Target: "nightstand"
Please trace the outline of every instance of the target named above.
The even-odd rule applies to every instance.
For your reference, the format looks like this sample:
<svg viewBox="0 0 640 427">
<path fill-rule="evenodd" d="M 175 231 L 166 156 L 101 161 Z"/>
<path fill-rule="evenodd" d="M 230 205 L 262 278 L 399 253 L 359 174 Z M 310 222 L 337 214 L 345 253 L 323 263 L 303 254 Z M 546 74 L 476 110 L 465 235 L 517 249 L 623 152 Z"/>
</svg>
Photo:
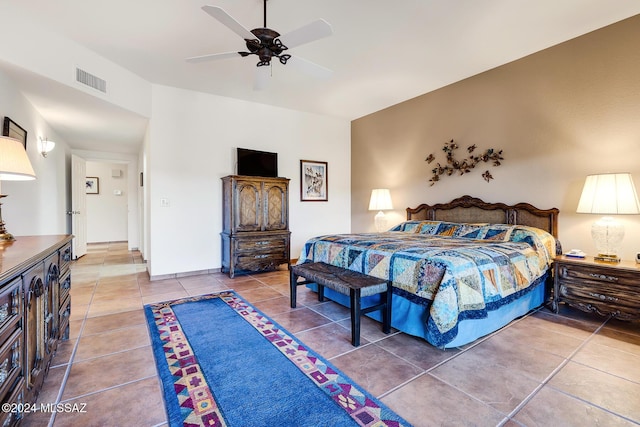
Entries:
<svg viewBox="0 0 640 427">
<path fill-rule="evenodd" d="M 604 316 L 612 316 L 624 320 L 640 319 L 640 266 L 632 261 L 622 261 L 616 264 L 596 261 L 591 256 L 582 259 L 559 256 L 554 259 L 554 284 L 553 311 L 558 312 L 559 302 L 564 302 L 574 307 L 587 312 L 594 312 Z"/>
</svg>

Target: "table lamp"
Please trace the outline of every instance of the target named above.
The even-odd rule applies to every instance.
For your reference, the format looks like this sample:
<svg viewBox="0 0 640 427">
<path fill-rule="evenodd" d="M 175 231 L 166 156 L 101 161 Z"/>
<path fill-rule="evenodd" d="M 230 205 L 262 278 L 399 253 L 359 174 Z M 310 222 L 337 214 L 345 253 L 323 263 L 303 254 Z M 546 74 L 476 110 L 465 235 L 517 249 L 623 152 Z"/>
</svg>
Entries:
<svg viewBox="0 0 640 427">
<path fill-rule="evenodd" d="M 0 181 L 8 181 L 31 180 L 36 179 L 35 174 L 23 144 L 19 140 L 0 135 Z M 0 240 L 15 240 L 13 236 L 6 230 L 4 221 L 2 220 L 1 203 L 0 204 Z M 0 199 L 7 196 L 0 194 Z"/>
<path fill-rule="evenodd" d="M 609 215 L 632 214 L 640 214 L 640 205 L 631 174 L 627 173 L 607 173 L 587 176 L 576 213 L 602 214 L 606 216 L 593 223 L 591 232 L 598 255 L 594 256 L 596 260 L 608 262 L 619 262 L 618 252 L 624 236 L 624 226 Z"/>
</svg>

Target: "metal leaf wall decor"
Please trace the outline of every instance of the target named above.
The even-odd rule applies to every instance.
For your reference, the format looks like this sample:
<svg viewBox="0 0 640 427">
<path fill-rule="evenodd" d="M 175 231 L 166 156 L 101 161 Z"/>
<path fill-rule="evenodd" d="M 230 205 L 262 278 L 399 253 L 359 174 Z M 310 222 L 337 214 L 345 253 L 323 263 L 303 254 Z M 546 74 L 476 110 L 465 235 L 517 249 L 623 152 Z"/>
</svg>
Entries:
<svg viewBox="0 0 640 427">
<path fill-rule="evenodd" d="M 482 154 L 478 155 L 474 154 L 477 147 L 475 144 L 466 148 L 470 156 L 458 161 L 454 157 L 454 151 L 459 148 L 453 139 L 445 144 L 442 150 L 446 153 L 446 164 L 442 165 L 438 162 L 436 167 L 432 169 L 433 176 L 430 180 L 431 186 L 438 182 L 442 175 L 451 176 L 455 171 L 460 175 L 471 172 L 479 163 L 483 162 L 485 163 L 492 162 L 493 166 L 500 166 L 503 159 L 502 154 L 503 150 L 496 151 L 492 148 L 488 149 Z M 482 174 L 483 179 L 488 182 L 494 178 L 488 170 Z M 434 154 L 430 154 L 425 160 L 430 164 L 435 160 Z"/>
</svg>

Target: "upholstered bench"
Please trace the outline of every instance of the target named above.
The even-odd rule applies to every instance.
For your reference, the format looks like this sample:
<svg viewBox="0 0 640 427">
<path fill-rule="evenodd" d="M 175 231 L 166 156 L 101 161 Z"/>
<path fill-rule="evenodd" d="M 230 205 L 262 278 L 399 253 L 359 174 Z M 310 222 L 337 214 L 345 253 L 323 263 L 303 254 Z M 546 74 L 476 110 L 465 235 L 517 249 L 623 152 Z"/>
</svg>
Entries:
<svg viewBox="0 0 640 427">
<path fill-rule="evenodd" d="M 291 307 L 296 308 L 297 286 L 316 283 L 318 287 L 318 301 L 324 301 L 324 286 L 350 297 L 351 327 L 352 345 L 357 347 L 360 343 L 360 321 L 361 315 L 378 310 L 382 311 L 383 322 L 382 329 L 384 333 L 389 333 L 391 328 L 392 285 L 386 280 L 370 276 L 357 272 L 324 263 L 310 262 L 291 266 L 290 276 Z M 381 294 L 381 303 L 365 308 L 361 308 L 361 297 L 371 296 L 377 294 Z M 307 279 L 299 282 L 298 277 Z"/>
</svg>

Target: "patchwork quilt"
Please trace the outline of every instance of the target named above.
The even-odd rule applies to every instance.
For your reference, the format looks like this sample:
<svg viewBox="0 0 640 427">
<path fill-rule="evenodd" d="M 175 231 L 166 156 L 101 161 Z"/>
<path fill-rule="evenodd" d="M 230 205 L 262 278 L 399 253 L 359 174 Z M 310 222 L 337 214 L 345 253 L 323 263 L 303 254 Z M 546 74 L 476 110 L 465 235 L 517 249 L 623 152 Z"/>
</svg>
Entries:
<svg viewBox="0 0 640 427">
<path fill-rule="evenodd" d="M 297 263 L 322 262 L 392 281 L 395 293 L 401 294 L 412 302 L 429 306 L 429 316 L 426 320 L 430 343 L 443 346 L 455 338 L 458 322 L 464 319 L 486 317 L 488 311 L 494 310 L 518 298 L 543 280 L 555 254 L 555 239 L 551 234 L 536 228 L 517 225 L 491 224 L 463 224 L 438 221 L 407 221 L 387 232 L 320 236 L 307 240 Z"/>
</svg>

